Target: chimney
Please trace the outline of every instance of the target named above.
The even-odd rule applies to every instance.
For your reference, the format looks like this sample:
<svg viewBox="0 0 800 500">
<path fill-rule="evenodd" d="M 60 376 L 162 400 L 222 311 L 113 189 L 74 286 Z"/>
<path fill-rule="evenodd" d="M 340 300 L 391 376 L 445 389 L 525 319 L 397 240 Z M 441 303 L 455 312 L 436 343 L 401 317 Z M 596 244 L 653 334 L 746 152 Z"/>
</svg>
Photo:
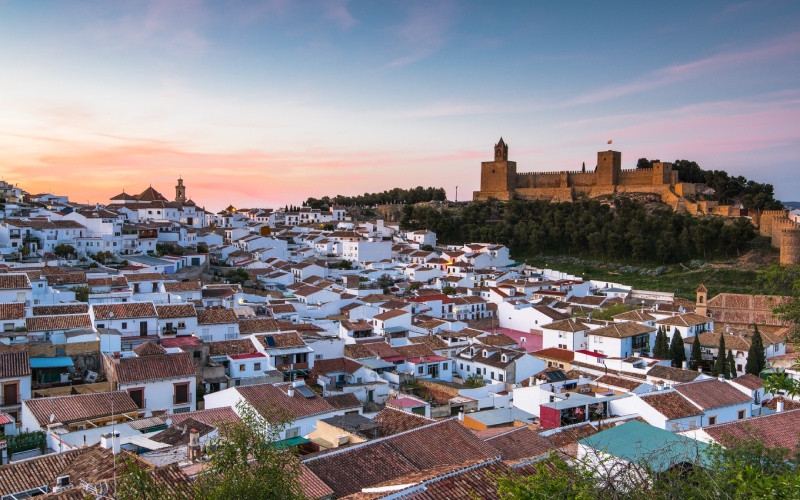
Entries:
<svg viewBox="0 0 800 500">
<path fill-rule="evenodd" d="M 721 375 L 717 375 L 719 376 L 717 377 L 720 382 L 724 382 L 725 380 L 725 378 L 723 374 L 719 374 Z"/>
<path fill-rule="evenodd" d="M 294 397 L 295 393 L 295 390 L 294 385 L 289 385 L 287 393 L 289 397 Z"/>
<path fill-rule="evenodd" d="M 190 429 L 188 448 L 187 446 L 188 454 L 188 460 L 192 462 L 200 460 L 201 454 L 201 450 L 199 438 L 199 433 L 195 428 Z"/>
<path fill-rule="evenodd" d="M 688 368 L 688 363 L 687 361 L 683 361 L 682 364 L 682 369 L 687 370 Z"/>
<path fill-rule="evenodd" d="M 703 373 L 703 370 L 702 365 L 698 365 L 698 368 L 697 369 L 698 373 Z"/>
<path fill-rule="evenodd" d="M 120 436 L 119 432 L 115 431 L 112 433 L 108 433 L 101 435 L 100 446 L 105 449 L 112 449 L 113 454 L 118 454 L 120 451 Z"/>
<path fill-rule="evenodd" d="M 463 409 L 459 411 L 458 416 L 458 420 L 462 422 L 464 421 L 464 413 Z"/>
<path fill-rule="evenodd" d="M 784 402 L 782 398 L 781 398 L 777 400 L 776 411 L 777 412 L 779 413 L 784 411 Z"/>
</svg>

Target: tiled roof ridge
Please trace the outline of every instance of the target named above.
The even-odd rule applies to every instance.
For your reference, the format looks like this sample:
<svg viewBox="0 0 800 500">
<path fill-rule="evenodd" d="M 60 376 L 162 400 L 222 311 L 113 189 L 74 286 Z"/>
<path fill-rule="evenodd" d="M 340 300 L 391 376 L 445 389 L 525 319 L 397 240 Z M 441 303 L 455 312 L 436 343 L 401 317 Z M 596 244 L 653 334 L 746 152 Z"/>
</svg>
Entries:
<svg viewBox="0 0 800 500">
<path fill-rule="evenodd" d="M 523 429 L 527 429 L 529 427 L 525 426 L 522 426 L 518 427 L 512 428 L 509 430 L 501 433 L 484 439 L 484 441 L 488 441 L 517 432 Z"/>
<path fill-rule="evenodd" d="M 382 437 L 356 444 L 355 445 L 336 450 L 303 460 L 302 463 L 308 463 L 323 458 L 325 458 L 353 450 L 384 441 L 424 429 L 428 429 L 432 427 L 444 424 L 451 421 L 457 420 L 458 417 L 452 417 L 450 418 L 433 422 L 429 424 L 411 429 L 387 436 Z"/>
<path fill-rule="evenodd" d="M 478 461 L 474 463 L 467 462 L 469 465 L 459 467 L 455 469 L 428 478 L 406 487 L 391 491 L 385 492 L 395 497 L 402 497 L 410 495 L 419 490 L 424 490 L 426 486 L 449 478 L 461 474 L 502 461 L 502 456 L 498 456 Z M 369 492 L 371 487 L 362 488 L 362 492 Z"/>
</svg>

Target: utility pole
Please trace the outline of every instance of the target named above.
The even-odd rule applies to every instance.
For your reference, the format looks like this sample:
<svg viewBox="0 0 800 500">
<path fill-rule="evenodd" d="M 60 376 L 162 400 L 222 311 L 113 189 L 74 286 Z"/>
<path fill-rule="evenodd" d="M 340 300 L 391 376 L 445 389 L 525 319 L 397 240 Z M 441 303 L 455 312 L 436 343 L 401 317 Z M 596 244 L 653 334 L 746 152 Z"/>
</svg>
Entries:
<svg viewBox="0 0 800 500">
<path fill-rule="evenodd" d="M 455 201 L 457 204 L 458 198 L 458 185 L 456 185 L 455 188 Z"/>
</svg>

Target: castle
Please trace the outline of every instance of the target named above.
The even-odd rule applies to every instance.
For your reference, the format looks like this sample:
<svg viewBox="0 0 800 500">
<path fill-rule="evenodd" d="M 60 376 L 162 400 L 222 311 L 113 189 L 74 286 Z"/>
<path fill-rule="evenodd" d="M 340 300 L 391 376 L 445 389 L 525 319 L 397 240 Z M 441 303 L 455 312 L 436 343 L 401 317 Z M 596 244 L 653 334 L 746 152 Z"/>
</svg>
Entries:
<svg viewBox="0 0 800 500">
<path fill-rule="evenodd" d="M 504 201 L 514 198 L 530 200 L 545 200 L 555 202 L 570 202 L 579 197 L 595 198 L 600 196 L 627 193 L 653 193 L 661 196 L 662 201 L 677 211 L 687 212 L 693 215 L 712 214 L 730 217 L 750 216 L 753 223 L 759 227 L 760 234 L 771 238 L 772 246 L 780 250 L 780 264 L 785 265 L 800 264 L 800 224 L 789 220 L 786 210 L 767 210 L 760 214 L 748 214 L 746 210 L 728 205 L 719 205 L 713 201 L 693 201 L 699 185 L 679 182 L 677 171 L 673 171 L 671 162 L 654 162 L 652 168 L 621 169 L 621 152 L 609 150 L 597 152 L 597 164 L 593 172 L 587 172 L 585 165 L 581 171 L 542 172 L 518 173 L 516 162 L 508 160 L 508 146 L 501 137 L 494 147 L 494 161 L 481 162 L 481 190 L 473 192 L 473 200 L 478 201 L 487 200 L 491 198 Z"/>
<path fill-rule="evenodd" d="M 757 219 L 760 235 L 770 237 L 772 242 L 772 247 L 780 249 L 780 265 L 791 265 L 800 264 L 800 224 L 789 219 L 787 210 L 764 210 Z"/>
<path fill-rule="evenodd" d="M 582 171 L 542 172 L 518 173 L 516 162 L 508 161 L 508 147 L 502 138 L 494 147 L 494 161 L 481 162 L 481 190 L 474 192 L 473 199 L 477 201 L 492 198 L 506 201 L 512 198 L 548 200 L 556 202 L 563 201 L 574 201 L 576 197 L 587 197 L 591 198 L 619 193 L 654 193 L 666 198 L 671 194 L 678 198 L 695 193 L 694 184 L 679 183 L 677 172 L 672 170 L 672 163 L 654 162 L 652 168 L 636 169 L 621 169 L 621 152 L 611 150 L 598 152 L 596 169 L 592 172 L 587 172 L 584 164 Z"/>
</svg>

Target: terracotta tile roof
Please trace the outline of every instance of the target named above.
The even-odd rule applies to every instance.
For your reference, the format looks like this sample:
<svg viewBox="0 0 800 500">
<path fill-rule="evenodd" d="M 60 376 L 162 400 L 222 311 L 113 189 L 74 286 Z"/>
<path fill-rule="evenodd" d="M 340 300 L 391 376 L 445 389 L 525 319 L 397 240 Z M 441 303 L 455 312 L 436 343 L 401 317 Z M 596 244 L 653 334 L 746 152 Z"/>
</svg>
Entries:
<svg viewBox="0 0 800 500">
<path fill-rule="evenodd" d="M 273 349 L 278 349 L 294 347 L 302 347 L 306 345 L 301 336 L 295 332 L 286 333 L 269 335 L 258 335 L 254 337 L 263 345 L 266 350 Z M 268 338 L 271 338 L 273 345 L 270 345 Z"/>
<path fill-rule="evenodd" d="M 297 312 L 295 307 L 291 304 L 281 304 L 270 307 L 274 314 L 284 314 Z"/>
<path fill-rule="evenodd" d="M 400 356 L 399 352 L 397 351 L 387 343 L 383 341 L 376 341 L 372 342 L 365 342 L 361 344 L 368 349 L 375 355 L 381 358 L 397 357 Z"/>
<path fill-rule="evenodd" d="M 694 313 L 683 314 L 661 319 L 656 321 L 656 324 L 663 325 L 686 327 L 708 323 L 714 320 L 710 318 Z"/>
<path fill-rule="evenodd" d="M 50 274 L 46 275 L 46 279 L 49 285 L 53 286 L 74 285 L 87 284 L 87 279 L 86 274 L 81 272 L 67 272 L 69 273 Z"/>
<path fill-rule="evenodd" d="M 238 323 L 238 319 L 233 309 L 223 308 L 212 308 L 214 309 L 199 310 L 197 311 L 198 325 L 225 324 L 233 324 Z"/>
<path fill-rule="evenodd" d="M 288 384 L 275 385 L 271 384 L 263 384 L 259 385 L 243 386 L 235 388 L 249 404 L 265 418 L 271 422 L 280 416 L 275 412 L 285 412 L 289 418 L 296 419 L 335 411 L 334 407 L 322 397 L 317 394 L 308 399 L 296 390 L 292 398 L 287 394 Z"/>
<path fill-rule="evenodd" d="M 188 445 L 190 437 L 190 429 L 196 430 L 200 436 L 204 436 L 213 431 L 215 427 L 196 420 L 188 416 L 181 424 L 175 424 L 174 420 L 171 426 L 151 436 L 149 439 L 172 446 L 183 445 Z"/>
<path fill-rule="evenodd" d="M 20 302 L 21 303 L 0 303 L 0 320 L 8 320 L 21 319 L 25 317 L 25 304 Z"/>
<path fill-rule="evenodd" d="M 527 427 L 519 427 L 502 434 L 487 438 L 485 441 L 500 452 L 504 461 L 512 461 L 529 458 L 534 458 L 548 453 L 556 448 L 549 440 Z"/>
<path fill-rule="evenodd" d="M 599 432 L 596 428 L 589 423 L 585 423 L 585 424 L 556 430 L 555 432 L 542 432 L 543 435 L 557 447 L 560 448 L 576 443 L 584 438 L 595 434 Z"/>
<path fill-rule="evenodd" d="M 374 417 L 374 421 L 379 424 L 379 435 L 383 437 L 396 434 L 427 425 L 435 421 L 422 416 L 389 407 L 381 411 Z"/>
<path fill-rule="evenodd" d="M 411 314 L 405 310 L 399 309 L 394 309 L 374 316 L 374 319 L 380 321 L 384 321 L 401 316 Z"/>
<path fill-rule="evenodd" d="M 156 310 L 152 302 L 127 302 L 129 303 L 107 304 L 92 304 L 95 320 L 126 319 L 156 317 Z"/>
<path fill-rule="evenodd" d="M 789 399 L 783 396 L 776 396 L 771 399 L 763 404 L 763 407 L 768 408 L 772 410 L 777 410 L 777 403 L 782 400 L 784 404 L 784 410 L 786 411 L 800 409 L 800 402 Z"/>
<path fill-rule="evenodd" d="M 92 322 L 89 314 L 77 314 L 73 315 L 45 316 L 39 316 L 26 318 L 26 327 L 29 332 L 49 331 L 60 330 L 66 330 L 83 328 L 87 329 L 92 327 Z"/>
<path fill-rule="evenodd" d="M 198 291 L 202 291 L 202 284 L 198 281 L 187 281 L 183 282 L 164 282 L 163 285 L 166 292 Z"/>
<path fill-rule="evenodd" d="M 786 324 L 772 314 L 772 308 L 789 299 L 788 297 L 722 293 L 708 300 L 707 307 L 713 314 L 715 322 L 741 324 L 776 325 Z"/>
<path fill-rule="evenodd" d="M 171 414 L 169 417 L 172 421 L 173 425 L 180 425 L 186 420 L 190 418 L 203 423 L 207 425 L 217 427 L 225 423 L 231 423 L 239 421 L 239 417 L 231 407 L 202 410 L 191 412 Z"/>
<path fill-rule="evenodd" d="M 149 281 L 160 281 L 171 280 L 167 276 L 157 273 L 129 273 L 125 275 L 128 282 L 131 283 Z"/>
<path fill-rule="evenodd" d="M 239 320 L 239 328 L 240 334 L 245 335 L 272 332 L 278 332 L 282 330 L 281 326 L 277 320 L 269 318 L 258 318 L 254 319 L 249 319 Z"/>
<path fill-rule="evenodd" d="M 498 456 L 499 452 L 474 436 L 453 419 L 435 423 L 401 434 L 368 442 L 307 459 L 303 463 L 335 491 L 335 495 L 339 497 L 359 492 L 364 488 L 368 487 L 409 474 L 440 466 L 453 465 L 473 460 L 490 459 Z M 447 443 L 447 446 L 436 444 Z"/>
<path fill-rule="evenodd" d="M 510 337 L 502 333 L 498 333 L 482 336 L 477 337 L 474 339 L 484 345 L 502 347 L 517 346 L 517 341 Z"/>
<path fill-rule="evenodd" d="M 704 410 L 708 410 L 733 405 L 745 404 L 752 401 L 752 398 L 727 383 L 714 379 L 676 385 L 675 389 L 694 404 Z"/>
<path fill-rule="evenodd" d="M 699 372 L 692 370 L 685 370 L 681 368 L 661 365 L 656 365 L 647 372 L 648 376 L 660 379 L 676 382 L 692 382 L 700 376 Z"/>
<path fill-rule="evenodd" d="M 531 355 L 541 358 L 557 359 L 558 360 L 570 362 L 574 360 L 574 352 L 566 349 L 554 348 L 547 348 L 532 352 Z"/>
<path fill-rule="evenodd" d="M 50 414 L 55 415 L 53 422 L 70 423 L 111 415 L 112 407 L 115 414 L 134 412 L 138 411 L 136 404 L 125 391 L 110 392 L 72 395 L 59 397 L 39 398 L 30 399 L 23 402 L 28 408 L 40 426 L 45 427 L 50 423 Z"/>
<path fill-rule="evenodd" d="M 344 355 L 349 358 L 354 359 L 372 358 L 377 357 L 372 351 L 362 344 L 349 344 L 344 346 Z"/>
<path fill-rule="evenodd" d="M 730 422 L 706 427 L 702 429 L 716 441 L 724 446 L 729 443 L 741 440 L 751 441 L 757 439 L 769 448 L 785 448 L 794 453 L 800 450 L 800 436 L 797 431 L 800 426 L 800 410 L 791 410 L 768 415 Z"/>
<path fill-rule="evenodd" d="M 23 273 L 8 273 L 6 274 L 0 274 L 0 289 L 8 290 L 15 289 L 30 289 L 31 285 L 27 275 Z"/>
<path fill-rule="evenodd" d="M 632 310 L 634 311 L 629 311 L 619 314 L 612 316 L 616 320 L 631 321 L 635 322 L 639 322 L 654 321 L 655 317 L 643 310 Z"/>
<path fill-rule="evenodd" d="M 113 364 L 117 381 L 122 384 L 132 383 L 173 378 L 179 378 L 192 377 L 196 375 L 190 355 L 186 353 L 176 353 L 141 357 L 123 358 Z"/>
<path fill-rule="evenodd" d="M 88 313 L 89 304 L 85 303 L 71 303 L 65 304 L 39 306 L 33 306 L 33 316 L 47 316 L 73 314 L 83 314 Z"/>
<path fill-rule="evenodd" d="M 649 395 L 642 395 L 640 399 L 670 420 L 702 415 L 704 413 L 675 390 L 661 393 Z"/>
<path fill-rule="evenodd" d="M 542 329 L 547 329 L 559 331 L 572 332 L 577 332 L 589 330 L 589 328 L 581 322 L 573 318 L 564 320 L 558 321 L 541 326 Z"/>
<path fill-rule="evenodd" d="M 334 408 L 338 410 L 348 410 L 362 407 L 361 403 L 355 395 L 351 393 L 347 393 L 339 395 L 325 396 L 324 399 Z"/>
<path fill-rule="evenodd" d="M 411 341 L 418 344 L 424 344 L 433 351 L 437 350 L 446 349 L 449 347 L 448 343 L 443 340 L 435 335 L 426 335 L 428 336 L 416 337 L 412 338 Z"/>
<path fill-rule="evenodd" d="M 419 343 L 421 344 L 413 344 L 402 346 L 397 346 L 393 349 L 401 356 L 407 358 L 414 358 L 422 356 L 433 356 L 436 354 L 425 344 Z"/>
<path fill-rule="evenodd" d="M 713 331 L 709 331 L 697 335 L 699 341 L 702 347 L 714 348 L 718 348 L 719 344 L 720 336 L 724 334 L 726 348 L 735 351 L 747 352 L 750 348 L 752 331 L 746 331 L 728 334 L 729 333 L 718 333 Z M 765 348 L 778 343 L 786 342 L 786 334 L 781 332 L 775 333 L 770 333 L 762 331 L 761 334 L 763 344 Z M 684 339 L 684 343 L 692 343 L 694 339 L 692 337 Z"/>
<path fill-rule="evenodd" d="M 373 326 L 370 322 L 363 320 L 359 320 L 354 322 L 347 320 L 342 320 L 340 323 L 343 328 L 348 331 L 361 331 L 372 330 Z"/>
<path fill-rule="evenodd" d="M 208 342 L 209 352 L 209 356 L 222 356 L 253 353 L 256 350 L 254 345 L 250 339 L 239 339 L 237 340 L 233 340 L 213 342 Z"/>
<path fill-rule="evenodd" d="M 467 360 L 503 369 L 506 369 L 525 353 L 514 350 L 496 347 L 473 345 L 462 349 L 457 356 L 458 359 Z M 471 356 L 471 349 L 475 347 L 475 355 Z M 502 357 L 505 353 L 506 361 L 502 361 Z M 483 354 L 486 350 L 486 355 Z"/>
<path fill-rule="evenodd" d="M 197 312 L 193 304 L 189 303 L 183 304 L 164 304 L 155 306 L 156 312 L 159 319 L 169 319 L 189 317 L 197 317 Z"/>
<path fill-rule="evenodd" d="M 0 379 L 4 378 L 19 377 L 26 377 L 31 375 L 30 367 L 29 354 L 27 350 L 21 350 L 17 351 L 0 351 Z"/>
<path fill-rule="evenodd" d="M 613 338 L 626 338 L 648 333 L 655 331 L 656 328 L 639 324 L 634 322 L 626 322 L 622 323 L 613 323 L 605 327 L 603 327 L 587 332 L 587 336 L 592 335 Z"/>
<path fill-rule="evenodd" d="M 749 373 L 738 377 L 731 381 L 743 387 L 751 390 L 755 390 L 759 389 L 763 387 L 763 380 L 759 377 L 755 375 Z"/>
<path fill-rule="evenodd" d="M 341 373 L 341 372 L 353 374 L 364 366 L 363 365 L 351 359 L 345 357 L 316 360 L 312 372 L 313 373 L 325 374 L 330 373 Z"/>
<path fill-rule="evenodd" d="M 165 354 L 166 350 L 162 347 L 152 341 L 146 341 L 133 349 L 133 352 L 142 357 L 145 356 L 149 356 Z"/>
<path fill-rule="evenodd" d="M 638 387 L 642 385 L 643 382 L 632 381 L 627 379 L 606 374 L 598 378 L 595 382 L 601 384 L 612 387 L 619 388 L 629 391 L 632 391 Z"/>
</svg>

